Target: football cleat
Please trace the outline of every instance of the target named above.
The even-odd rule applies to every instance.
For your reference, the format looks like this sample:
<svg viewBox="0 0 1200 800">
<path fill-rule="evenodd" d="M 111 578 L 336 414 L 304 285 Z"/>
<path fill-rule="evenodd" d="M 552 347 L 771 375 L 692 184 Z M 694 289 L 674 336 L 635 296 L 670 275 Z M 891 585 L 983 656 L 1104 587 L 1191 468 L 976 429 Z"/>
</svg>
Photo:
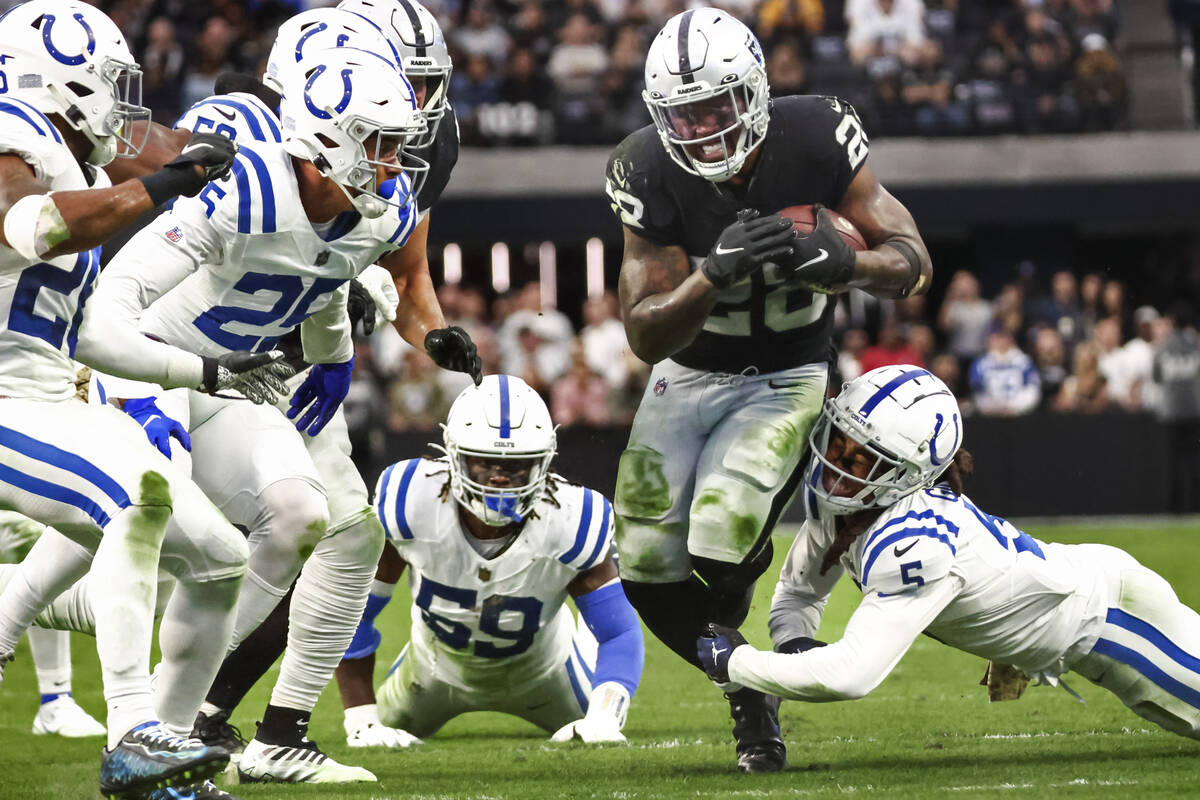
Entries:
<svg viewBox="0 0 1200 800">
<path fill-rule="evenodd" d="M 144 796 L 143 800 L 242 800 L 236 796 L 224 791 L 216 786 L 212 781 L 205 781 L 201 784 L 185 787 L 167 787 L 156 790 Z"/>
<path fill-rule="evenodd" d="M 52 700 L 42 704 L 33 722 L 32 731 L 33 735 L 57 735 L 69 738 L 80 738 L 106 735 L 106 728 L 83 709 L 70 694 L 63 694 Z"/>
<path fill-rule="evenodd" d="M 208 746 L 221 748 L 230 754 L 232 759 L 236 761 L 240 754 L 246 748 L 247 741 L 238 728 L 229 723 L 229 719 L 232 712 L 228 710 L 221 710 L 209 716 L 203 712 L 198 712 L 191 735 Z"/>
<path fill-rule="evenodd" d="M 253 739 L 247 745 L 237 766 L 238 778 L 245 783 L 277 782 L 290 783 L 330 783 L 377 782 L 374 774 L 362 767 L 343 765 L 323 753 L 315 743 L 305 739 L 300 746 L 272 745 Z"/>
<path fill-rule="evenodd" d="M 190 786 L 203 781 L 221 771 L 229 761 L 229 754 L 222 749 L 207 747 L 198 740 L 175 735 L 158 721 L 150 721 L 142 724 L 129 731 L 113 749 L 103 748 L 100 779 L 101 794 L 110 797 L 125 797 L 145 794 L 161 788 L 177 786 Z"/>
<path fill-rule="evenodd" d="M 786 750 L 782 739 L 778 721 L 779 698 L 751 689 L 743 689 L 725 696 L 730 704 L 730 714 L 734 721 L 733 734 L 736 741 L 737 762 L 739 770 L 752 773 L 781 771 L 786 765 Z"/>
</svg>

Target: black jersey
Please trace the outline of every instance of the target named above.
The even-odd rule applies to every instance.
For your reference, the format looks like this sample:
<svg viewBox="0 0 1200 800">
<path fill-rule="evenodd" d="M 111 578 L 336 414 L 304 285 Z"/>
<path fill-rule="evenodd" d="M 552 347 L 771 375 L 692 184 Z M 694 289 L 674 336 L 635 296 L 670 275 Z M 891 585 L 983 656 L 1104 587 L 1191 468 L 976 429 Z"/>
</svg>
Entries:
<svg viewBox="0 0 1200 800">
<path fill-rule="evenodd" d="M 449 181 L 451 173 L 459 157 L 459 132 L 457 120 L 452 108 L 448 104 L 433 142 L 424 148 L 414 151 L 417 156 L 428 162 L 430 166 L 424 182 L 417 195 L 418 210 L 427 213 L 440 198 Z M 305 369 L 299 326 L 280 339 L 276 348 L 285 352 L 285 360 L 298 370 Z M 347 212 L 347 224 L 334 226 L 335 230 L 345 231 L 357 223 L 357 213 Z"/>
<path fill-rule="evenodd" d="M 766 215 L 791 206 L 819 203 L 836 208 L 868 155 L 867 137 L 852 106 L 836 98 L 821 96 L 789 96 L 773 101 L 768 130 L 749 182 L 742 187 L 715 183 L 685 171 L 668 155 L 653 124 L 630 135 L 615 150 L 608 163 L 606 188 L 615 214 L 632 232 L 658 245 L 683 247 L 696 269 L 740 209 L 753 208 Z M 693 342 L 670 358 L 689 368 L 736 373 L 753 366 L 766 373 L 830 358 L 833 299 L 786 282 L 777 266 L 768 263 L 763 270 L 722 291 L 705 325 Z"/>
</svg>

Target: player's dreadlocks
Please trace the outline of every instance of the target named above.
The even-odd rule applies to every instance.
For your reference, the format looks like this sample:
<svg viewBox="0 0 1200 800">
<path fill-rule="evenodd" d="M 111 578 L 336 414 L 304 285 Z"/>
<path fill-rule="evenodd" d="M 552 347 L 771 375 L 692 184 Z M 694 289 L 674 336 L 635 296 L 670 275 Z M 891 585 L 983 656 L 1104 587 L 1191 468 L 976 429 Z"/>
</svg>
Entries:
<svg viewBox="0 0 1200 800">
<path fill-rule="evenodd" d="M 819 573 L 823 575 L 840 560 L 852 544 L 875 521 L 882 509 L 869 508 L 845 516 L 837 526 L 834 541 L 823 558 Z M 973 456 L 965 449 L 959 449 L 950 465 L 942 475 L 939 484 L 944 483 L 957 496 L 962 495 L 965 481 L 973 472 Z"/>
</svg>

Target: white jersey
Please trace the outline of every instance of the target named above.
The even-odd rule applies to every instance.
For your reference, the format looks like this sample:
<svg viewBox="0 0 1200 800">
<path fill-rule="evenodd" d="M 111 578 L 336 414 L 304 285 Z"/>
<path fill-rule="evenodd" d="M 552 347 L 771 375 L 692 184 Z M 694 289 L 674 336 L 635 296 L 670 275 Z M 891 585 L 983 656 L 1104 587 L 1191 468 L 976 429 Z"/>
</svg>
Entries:
<svg viewBox="0 0 1200 800">
<path fill-rule="evenodd" d="M 340 215 L 319 235 L 304 211 L 291 156 L 278 143 L 243 143 L 228 177 L 211 183 L 194 198 L 179 198 L 171 209 L 138 233 L 114 259 L 99 286 L 97 301 L 112 302 L 127 316 L 140 317 L 140 329 L 146 334 L 203 355 L 216 356 L 232 350 L 271 350 L 280 337 L 327 308 L 334 342 L 313 352 L 306 337 L 305 354 L 314 364 L 349 360 L 352 350 L 344 307 L 347 282 L 386 253 L 404 246 L 416 223 L 415 203 L 371 221 L 352 212 Z"/>
<path fill-rule="evenodd" d="M 488 560 L 473 549 L 459 520 L 459 505 L 445 488 L 449 478 L 447 461 L 417 458 L 392 465 L 381 475 L 376 491 L 376 508 L 390 539 L 410 568 L 409 578 L 413 598 L 411 643 L 424 662 L 438 665 L 438 679 L 466 690 L 503 694 L 526 682 L 535 682 L 564 664 L 575 630 L 574 617 L 565 604 L 568 586 L 577 576 L 605 560 L 612 542 L 613 522 L 610 503 L 601 493 L 550 476 L 551 485 L 533 507 L 526 523 L 509 548 Z"/>
<path fill-rule="evenodd" d="M 70 399 L 75 393 L 76 367 L 72 361 L 77 343 L 84 305 L 93 290 L 100 267 L 100 248 L 59 256 L 41 263 L 26 258 L 15 251 L 0 244 L 0 396 L 52 400 Z M 7 95 L 0 95 L 0 153 L 16 154 L 32 167 L 37 178 L 53 191 L 103 188 L 112 185 L 103 170 L 91 170 L 91 184 L 59 133 L 46 116 L 27 103 Z"/>
<path fill-rule="evenodd" d="M 844 570 L 862 590 L 865 597 L 848 624 L 843 639 L 803 659 L 806 675 L 788 679 L 809 686 L 803 699 L 828 700 L 865 694 L 881 681 L 922 631 L 946 644 L 1051 681 L 1095 645 L 1110 597 L 1110 587 L 1081 546 L 1044 544 L 1001 519 L 980 510 L 965 496 L 957 497 L 943 485 L 912 494 L 886 510 L 825 575 L 819 575 L 822 561 L 834 541 L 833 519 L 807 521 L 794 542 L 781 576 L 771 611 L 772 638 L 779 644 L 799 636 L 814 636 L 827 596 Z M 767 668 L 760 653 L 740 652 L 730 663 L 730 676 L 735 681 Z"/>
<path fill-rule="evenodd" d="M 235 92 L 227 94 L 211 96 L 195 104 L 185 112 L 175 124 L 174 129 L 185 129 L 195 132 L 212 132 L 241 143 L 251 141 L 280 143 L 282 139 L 276 111 L 271 109 L 260 99 L 249 93 Z"/>
</svg>

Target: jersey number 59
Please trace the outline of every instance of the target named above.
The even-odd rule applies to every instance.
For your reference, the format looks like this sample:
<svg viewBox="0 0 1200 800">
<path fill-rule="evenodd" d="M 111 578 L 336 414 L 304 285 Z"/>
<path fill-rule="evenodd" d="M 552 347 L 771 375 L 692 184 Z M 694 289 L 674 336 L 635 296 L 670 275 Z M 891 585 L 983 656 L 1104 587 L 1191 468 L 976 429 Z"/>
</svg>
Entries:
<svg viewBox="0 0 1200 800">
<path fill-rule="evenodd" d="M 477 591 L 444 585 L 423 576 L 415 603 L 421 610 L 421 618 L 439 640 L 453 649 L 462 650 L 472 644 L 470 626 L 434 612 L 431 608 L 435 598 L 440 598 L 463 609 L 480 609 L 478 630 L 491 637 L 512 642 L 506 645 L 484 640 L 475 640 L 473 651 L 476 656 L 487 658 L 498 658 L 517 655 L 529 649 L 539 628 L 543 603 L 535 597 L 517 597 L 494 595 L 485 598 L 481 604 L 477 602 Z M 505 612 L 519 617 L 516 627 L 502 625 Z"/>
</svg>

